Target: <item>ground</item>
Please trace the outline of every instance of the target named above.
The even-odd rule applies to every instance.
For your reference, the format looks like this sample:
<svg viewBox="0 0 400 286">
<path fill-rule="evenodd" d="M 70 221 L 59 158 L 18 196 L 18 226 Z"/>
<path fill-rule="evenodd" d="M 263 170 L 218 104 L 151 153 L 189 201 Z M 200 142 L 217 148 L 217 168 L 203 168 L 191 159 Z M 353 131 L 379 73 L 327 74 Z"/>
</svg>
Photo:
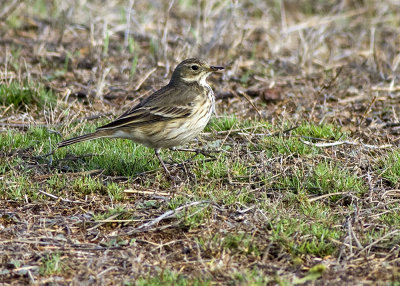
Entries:
<svg viewBox="0 0 400 286">
<path fill-rule="evenodd" d="M 400 5 L 396 0 L 380 1 L 355 0 L 343 1 L 240 1 L 218 0 L 194 1 L 51 1 L 41 0 L 19 1 L 5 0 L 0 9 L 0 278 L 2 285 L 35 284 L 146 285 L 400 285 L 400 128 Z M 182 60 L 193 56 L 205 58 L 210 64 L 225 66 L 225 70 L 208 78 L 216 96 L 216 113 L 200 137 L 186 147 L 208 151 L 200 154 L 163 150 L 161 154 L 176 180 L 168 180 L 152 150 L 129 141 L 105 139 L 87 142 L 56 150 L 58 141 L 88 132 L 110 121 L 168 82 L 174 67 Z"/>
</svg>

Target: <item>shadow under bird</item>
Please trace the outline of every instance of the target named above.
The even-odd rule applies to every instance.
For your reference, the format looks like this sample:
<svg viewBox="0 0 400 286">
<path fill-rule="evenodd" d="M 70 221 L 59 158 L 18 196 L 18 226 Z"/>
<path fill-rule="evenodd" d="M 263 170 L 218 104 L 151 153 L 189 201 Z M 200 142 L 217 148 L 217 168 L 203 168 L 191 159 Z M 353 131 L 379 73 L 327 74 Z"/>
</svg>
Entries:
<svg viewBox="0 0 400 286">
<path fill-rule="evenodd" d="M 215 100 L 213 91 L 206 81 L 207 77 L 213 72 L 224 69 L 223 67 L 209 65 L 203 60 L 195 58 L 191 58 L 183 61 L 176 67 L 168 84 L 152 94 L 137 105 L 127 111 L 115 120 L 105 125 L 98 128 L 95 132 L 76 137 L 63 141 L 58 144 L 57 148 L 63 147 L 80 142 L 100 138 L 117 138 L 128 139 L 154 149 L 157 157 L 169 177 L 170 175 L 168 170 L 159 154 L 160 148 L 172 148 L 186 144 L 196 137 L 205 127 L 209 121 L 214 109 Z"/>
</svg>

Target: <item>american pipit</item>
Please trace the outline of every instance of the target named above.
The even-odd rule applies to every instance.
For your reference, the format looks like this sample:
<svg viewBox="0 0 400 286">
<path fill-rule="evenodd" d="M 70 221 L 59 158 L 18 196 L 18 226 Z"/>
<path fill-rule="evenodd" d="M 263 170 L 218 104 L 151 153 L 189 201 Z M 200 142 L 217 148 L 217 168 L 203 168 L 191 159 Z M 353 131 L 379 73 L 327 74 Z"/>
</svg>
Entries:
<svg viewBox="0 0 400 286">
<path fill-rule="evenodd" d="M 100 127 L 93 133 L 88 134 L 66 140 L 59 143 L 58 148 L 84 141 L 100 138 L 119 138 L 128 139 L 154 149 L 157 157 L 169 177 L 169 172 L 159 154 L 160 148 L 171 148 L 185 144 L 192 140 L 202 131 L 209 121 L 214 108 L 214 94 L 206 79 L 212 72 L 222 70 L 224 67 L 216 66 L 211 66 L 201 59 L 191 58 L 183 61 L 176 67 L 168 84 L 154 93 L 110 123 Z"/>
</svg>

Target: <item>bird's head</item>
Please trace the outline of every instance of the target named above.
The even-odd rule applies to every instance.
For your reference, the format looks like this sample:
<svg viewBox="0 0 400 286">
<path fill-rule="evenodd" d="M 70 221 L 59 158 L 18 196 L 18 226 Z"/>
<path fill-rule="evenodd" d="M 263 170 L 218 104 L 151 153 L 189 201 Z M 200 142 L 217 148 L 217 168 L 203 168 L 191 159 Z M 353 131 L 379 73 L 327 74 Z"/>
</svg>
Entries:
<svg viewBox="0 0 400 286">
<path fill-rule="evenodd" d="M 174 71 L 171 80 L 172 84 L 177 81 L 182 81 L 188 83 L 197 82 L 202 85 L 206 84 L 206 78 L 213 72 L 224 69 L 223 67 L 219 66 L 212 66 L 207 63 L 203 60 L 195 58 L 191 58 L 183 61 L 176 67 Z"/>
</svg>

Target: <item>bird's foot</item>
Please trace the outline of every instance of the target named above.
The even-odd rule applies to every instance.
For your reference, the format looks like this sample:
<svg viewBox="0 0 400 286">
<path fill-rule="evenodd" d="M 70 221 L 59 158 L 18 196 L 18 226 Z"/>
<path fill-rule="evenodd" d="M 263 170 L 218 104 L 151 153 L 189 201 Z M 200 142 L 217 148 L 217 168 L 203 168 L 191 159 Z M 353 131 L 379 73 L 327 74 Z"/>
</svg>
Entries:
<svg viewBox="0 0 400 286">
<path fill-rule="evenodd" d="M 159 153 L 159 150 L 157 149 L 155 149 L 155 153 L 164 170 L 165 173 L 169 180 L 171 180 L 175 186 L 175 179 L 171 174 L 167 167 L 166 166 Z"/>
</svg>

